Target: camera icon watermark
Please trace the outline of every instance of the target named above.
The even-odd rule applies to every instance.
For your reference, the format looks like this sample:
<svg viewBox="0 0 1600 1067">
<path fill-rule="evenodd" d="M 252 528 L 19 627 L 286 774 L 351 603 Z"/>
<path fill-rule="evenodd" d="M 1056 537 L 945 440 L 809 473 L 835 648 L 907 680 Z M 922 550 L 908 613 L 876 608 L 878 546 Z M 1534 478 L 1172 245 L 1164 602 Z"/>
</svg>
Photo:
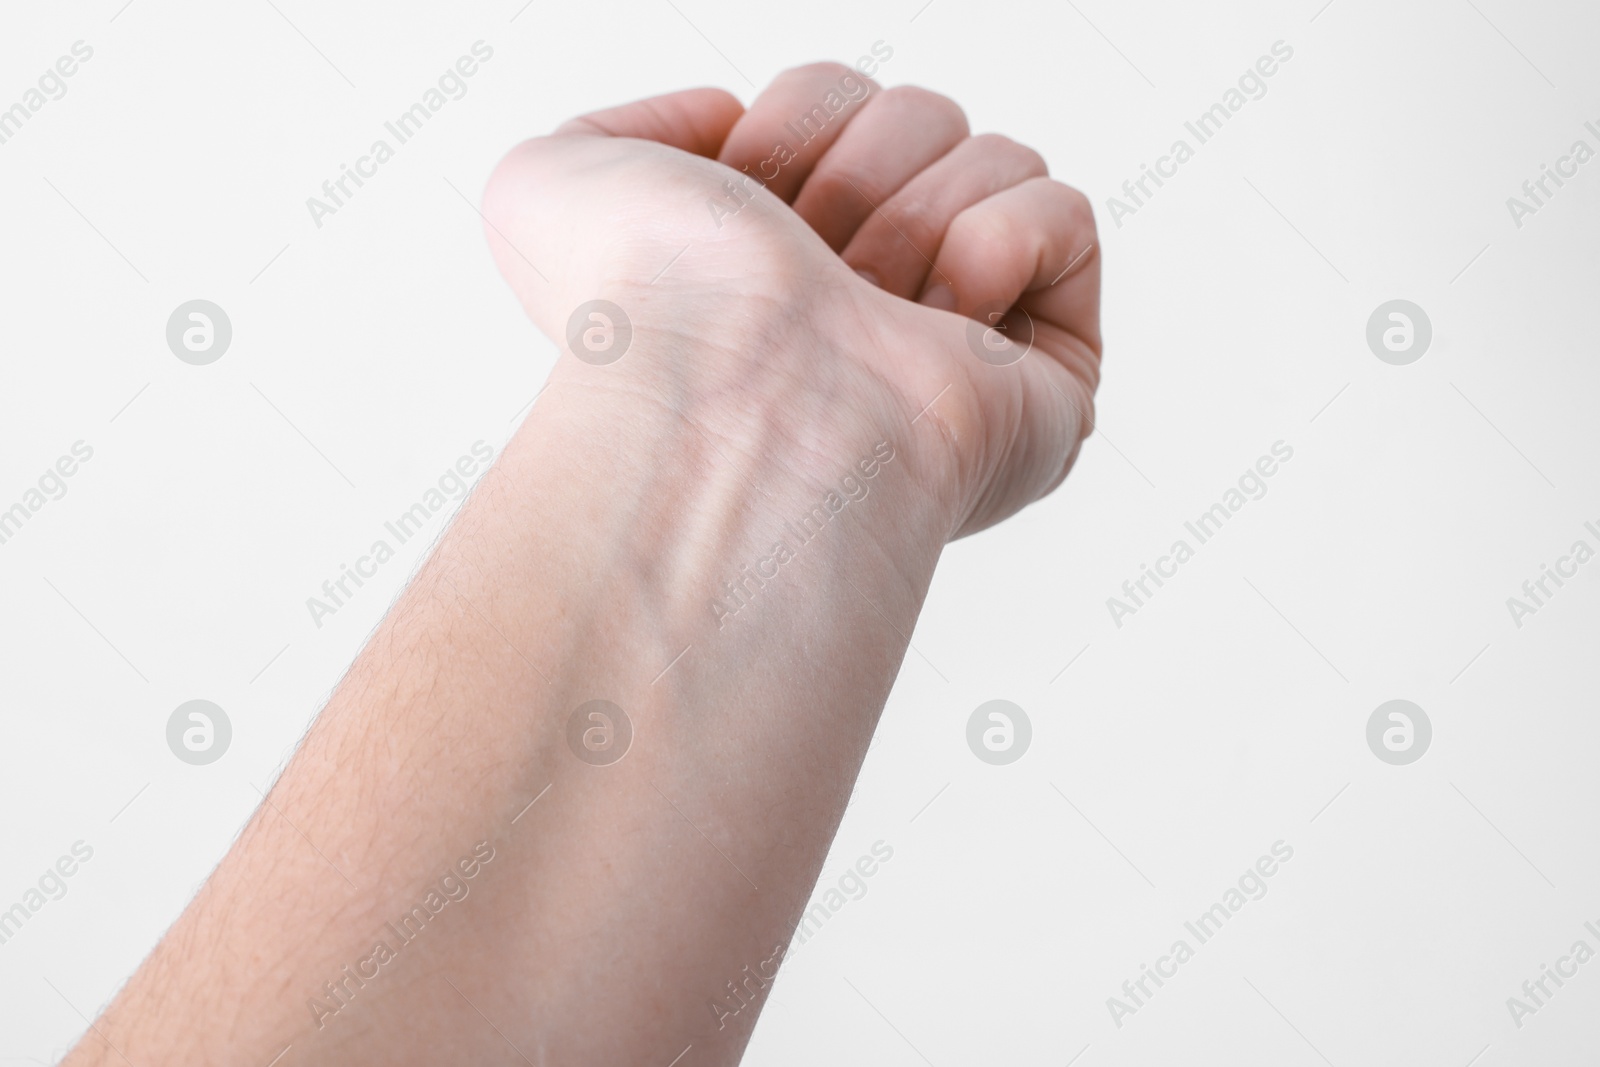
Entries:
<svg viewBox="0 0 1600 1067">
<path fill-rule="evenodd" d="M 1431 345 L 1432 333 L 1431 320 L 1421 307 L 1408 300 L 1394 299 L 1380 305 L 1371 313 L 1366 328 L 1366 337 L 1369 348 L 1379 360 L 1392 365 L 1407 365 L 1421 359 Z"/>
<path fill-rule="evenodd" d="M 629 317 L 616 303 L 602 299 L 593 299 L 578 306 L 569 318 L 566 334 L 569 349 L 580 360 L 593 365 L 608 365 L 621 359 L 631 345 L 633 330 Z"/>
<path fill-rule="evenodd" d="M 1430 747 L 1433 733 L 1430 719 L 1423 709 L 1411 701 L 1396 698 L 1379 705 L 1372 713 L 1367 722 L 1366 735 L 1368 746 L 1379 759 L 1392 765 L 1407 765 L 1420 759 Z"/>
<path fill-rule="evenodd" d="M 215 362 L 225 354 L 231 343 L 232 333 L 231 320 L 221 307 L 209 300 L 197 299 L 185 302 L 173 311 L 166 324 L 166 337 L 169 348 L 177 358 L 192 365 L 205 365 Z"/>
<path fill-rule="evenodd" d="M 1019 363 L 1032 348 L 1034 337 L 1033 320 L 1027 312 L 1019 308 L 1013 310 L 1005 302 L 992 301 L 978 307 L 966 326 L 968 347 L 978 359 L 992 366 L 1003 367 Z"/>
<path fill-rule="evenodd" d="M 1022 758 L 1031 744 L 1032 733 L 1031 722 L 1025 711 L 1015 703 L 1000 698 L 982 703 L 972 713 L 967 722 L 966 735 L 968 746 L 977 758 L 990 765 L 1001 766 L 1011 764 Z"/>
<path fill-rule="evenodd" d="M 207 765 L 220 759 L 230 747 L 232 736 L 231 722 L 224 709 L 210 701 L 197 699 L 184 702 L 171 713 L 166 725 L 166 737 L 169 748 L 177 758 L 191 765 Z"/>
<path fill-rule="evenodd" d="M 584 763 L 594 766 L 608 766 L 622 760 L 631 746 L 633 731 L 631 721 L 623 709 L 613 702 L 603 699 L 594 699 L 579 705 L 569 718 L 567 736 L 569 748 Z"/>
</svg>

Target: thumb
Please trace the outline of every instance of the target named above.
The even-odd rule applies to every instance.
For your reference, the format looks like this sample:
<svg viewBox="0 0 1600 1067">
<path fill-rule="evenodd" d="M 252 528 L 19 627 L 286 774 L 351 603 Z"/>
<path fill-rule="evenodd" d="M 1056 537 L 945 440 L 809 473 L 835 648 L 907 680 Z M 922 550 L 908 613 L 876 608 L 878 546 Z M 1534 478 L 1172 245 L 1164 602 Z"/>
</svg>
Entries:
<svg viewBox="0 0 1600 1067">
<path fill-rule="evenodd" d="M 555 131 L 557 136 L 584 135 L 637 138 L 656 142 L 704 157 L 715 159 L 729 133 L 744 111 L 742 104 L 730 93 L 717 88 L 697 88 L 670 93 L 591 113 L 568 121 Z"/>
<path fill-rule="evenodd" d="M 744 109 L 737 99 L 720 89 L 692 89 L 631 103 L 570 120 L 553 134 L 521 143 L 500 161 L 485 187 L 481 210 L 485 235 L 498 268 L 532 320 L 561 344 L 567 319 L 578 304 L 602 295 L 618 271 L 628 276 L 631 253 L 649 278 L 658 250 L 650 235 L 664 232 L 659 198 L 650 196 L 677 178 L 688 193 L 705 187 L 704 173 Z M 684 204 L 703 214 L 704 206 L 690 195 Z"/>
</svg>

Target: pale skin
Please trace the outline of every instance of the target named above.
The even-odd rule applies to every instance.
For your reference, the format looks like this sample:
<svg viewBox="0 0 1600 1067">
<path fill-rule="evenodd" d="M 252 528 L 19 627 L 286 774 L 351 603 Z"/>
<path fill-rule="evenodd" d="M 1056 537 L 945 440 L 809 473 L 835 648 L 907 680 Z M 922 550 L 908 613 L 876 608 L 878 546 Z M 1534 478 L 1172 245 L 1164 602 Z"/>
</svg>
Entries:
<svg viewBox="0 0 1600 1067">
<path fill-rule="evenodd" d="M 824 63 L 783 73 L 747 110 L 721 90 L 690 90 L 590 115 L 512 150 L 490 180 L 483 207 L 492 254 L 530 317 L 564 352 L 537 404 L 345 678 L 262 806 L 194 901 L 66 1060 L 66 1065 L 295 1064 L 634 1064 L 736 1064 L 766 996 L 759 982 L 735 1000 L 728 983 L 775 971 L 828 851 L 944 544 L 1010 516 L 1060 484 L 1090 428 L 1100 357 L 1098 253 L 1092 216 L 1081 194 L 1048 178 L 1038 154 L 998 136 L 972 137 L 957 105 L 924 90 L 869 88 L 735 212 L 717 215 L 724 182 L 772 157 L 782 126 L 825 99 L 851 69 Z M 592 366 L 567 351 L 567 318 L 595 297 L 624 308 L 634 335 L 621 360 Z M 632 747 L 609 766 L 581 761 L 567 740 L 573 710 L 597 697 L 616 703 L 632 723 Z M 968 325 L 995 303 L 1012 308 L 991 343 L 1033 321 L 1032 350 L 1010 366 L 977 358 Z M 808 540 L 785 530 L 821 503 L 830 516 Z M 420 904 L 427 924 L 405 943 L 388 927 Z"/>
</svg>

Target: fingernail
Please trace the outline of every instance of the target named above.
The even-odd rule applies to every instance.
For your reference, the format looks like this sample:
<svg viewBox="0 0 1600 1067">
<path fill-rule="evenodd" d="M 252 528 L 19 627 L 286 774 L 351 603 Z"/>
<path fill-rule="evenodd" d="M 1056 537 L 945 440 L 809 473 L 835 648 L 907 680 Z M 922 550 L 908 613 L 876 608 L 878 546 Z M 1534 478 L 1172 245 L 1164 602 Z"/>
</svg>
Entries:
<svg viewBox="0 0 1600 1067">
<path fill-rule="evenodd" d="M 922 305 L 946 311 L 954 311 L 957 306 L 956 296 L 952 288 L 947 284 L 940 282 L 932 285 L 925 289 L 918 301 Z"/>
<path fill-rule="evenodd" d="M 856 267 L 855 272 L 870 284 L 878 288 L 882 288 L 881 283 L 876 275 L 872 272 L 868 270 Z"/>
</svg>

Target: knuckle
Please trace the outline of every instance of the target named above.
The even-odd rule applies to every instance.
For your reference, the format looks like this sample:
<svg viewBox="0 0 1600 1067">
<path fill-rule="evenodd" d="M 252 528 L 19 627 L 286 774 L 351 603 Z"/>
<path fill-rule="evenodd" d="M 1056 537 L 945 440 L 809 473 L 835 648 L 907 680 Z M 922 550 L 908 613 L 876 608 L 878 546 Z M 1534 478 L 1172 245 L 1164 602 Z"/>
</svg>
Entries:
<svg viewBox="0 0 1600 1067">
<path fill-rule="evenodd" d="M 867 247 L 901 248 L 908 241 L 917 248 L 931 252 L 930 245 L 937 247 L 943 228 L 943 221 L 939 215 L 937 202 L 926 196 L 911 194 L 902 191 L 885 199 L 868 216 L 862 225 L 861 234 L 870 236 Z"/>
<path fill-rule="evenodd" d="M 837 164 L 816 170 L 807 182 L 807 196 L 818 198 L 824 203 L 850 206 L 869 218 L 874 214 L 873 205 L 881 201 L 886 194 L 886 180 L 878 170 L 859 160 L 848 164 Z"/>
<path fill-rule="evenodd" d="M 1034 149 L 1002 134 L 989 132 L 972 137 L 973 148 L 981 158 L 996 158 L 1015 163 L 1020 171 L 1031 176 L 1043 176 L 1048 174 L 1048 166 L 1043 156 Z"/>
<path fill-rule="evenodd" d="M 961 212 L 950 222 L 945 239 L 946 245 L 971 253 L 981 249 L 1002 250 L 1029 236 L 1029 230 L 1019 217 L 987 201 Z"/>
<path fill-rule="evenodd" d="M 935 242 L 939 235 L 939 220 L 936 214 L 936 207 L 932 203 L 916 198 L 909 197 L 893 200 L 884 205 L 883 213 L 894 227 L 920 248 Z"/>
<path fill-rule="evenodd" d="M 1092 234 L 1096 229 L 1096 224 L 1091 203 L 1087 196 L 1076 188 L 1057 182 L 1052 182 L 1053 195 L 1058 199 L 1068 221 L 1076 229 L 1086 230 Z"/>
<path fill-rule="evenodd" d="M 855 73 L 854 69 L 838 61 L 819 61 L 789 68 L 780 73 L 774 82 L 795 80 L 804 81 L 828 79 L 836 81 L 843 75 Z"/>
<path fill-rule="evenodd" d="M 965 132 L 968 128 L 966 114 L 957 102 L 944 95 L 916 86 L 897 86 L 880 91 L 880 104 L 892 103 L 897 107 L 917 114 L 919 121 L 937 120 L 948 127 Z"/>
</svg>

